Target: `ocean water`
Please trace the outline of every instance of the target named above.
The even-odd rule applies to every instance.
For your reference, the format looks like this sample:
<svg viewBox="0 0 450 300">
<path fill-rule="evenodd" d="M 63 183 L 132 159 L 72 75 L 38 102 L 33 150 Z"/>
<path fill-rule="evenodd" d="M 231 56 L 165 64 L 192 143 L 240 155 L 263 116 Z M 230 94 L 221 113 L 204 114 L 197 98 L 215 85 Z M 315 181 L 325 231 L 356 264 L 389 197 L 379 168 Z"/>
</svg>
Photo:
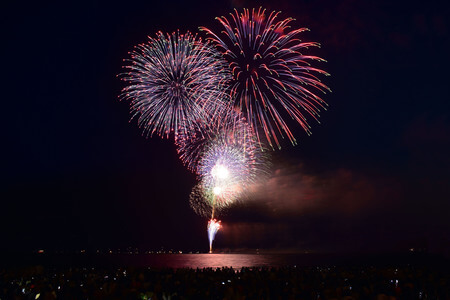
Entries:
<svg viewBox="0 0 450 300">
<path fill-rule="evenodd" d="M 253 254 L 216 254 L 156 254 L 132 256 L 123 255 L 112 258 L 113 262 L 128 265 L 133 265 L 160 268 L 213 268 L 230 267 L 234 268 L 251 267 L 278 267 L 290 265 L 295 265 L 301 263 L 304 265 L 308 262 L 305 260 L 302 262 L 301 256 L 297 255 Z"/>
<path fill-rule="evenodd" d="M 41 265 L 66 267 L 81 266 L 122 267 L 178 268 L 214 268 L 231 267 L 235 269 L 239 269 L 243 267 L 282 267 L 287 266 L 308 267 L 340 265 L 381 265 L 388 264 L 403 265 L 423 260 L 424 256 L 420 255 L 396 254 L 385 255 L 326 254 L 286 254 L 282 253 L 272 254 L 246 254 L 242 253 L 230 254 L 215 253 L 211 254 L 198 254 L 74 254 L 70 255 L 66 254 L 50 254 L 14 257 L 16 258 L 8 257 L 0 265 L 18 266 Z"/>
</svg>

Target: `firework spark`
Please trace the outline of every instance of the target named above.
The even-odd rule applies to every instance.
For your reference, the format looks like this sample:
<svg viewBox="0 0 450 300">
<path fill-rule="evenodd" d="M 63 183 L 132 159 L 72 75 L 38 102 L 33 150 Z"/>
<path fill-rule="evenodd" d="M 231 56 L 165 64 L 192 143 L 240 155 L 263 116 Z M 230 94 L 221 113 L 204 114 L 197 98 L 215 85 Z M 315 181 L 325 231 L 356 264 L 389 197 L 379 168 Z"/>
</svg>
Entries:
<svg viewBox="0 0 450 300">
<path fill-rule="evenodd" d="M 230 205 L 243 196 L 245 191 L 248 186 L 264 178 L 268 171 L 268 166 L 267 151 L 263 151 L 258 145 L 254 135 L 248 135 L 252 131 L 244 131 L 245 126 L 239 130 L 231 130 L 218 135 L 205 145 L 203 154 L 198 164 L 197 170 L 200 177 L 200 183 L 205 194 L 210 195 L 204 198 L 212 200 L 213 214 L 216 209 L 220 210 Z"/>
<path fill-rule="evenodd" d="M 198 170 L 198 164 L 207 150 L 208 148 L 208 144 L 211 145 L 214 140 L 228 144 L 242 144 L 253 151 L 253 147 L 255 146 L 257 141 L 251 128 L 240 114 L 232 110 L 228 111 L 229 107 L 220 104 L 220 111 L 217 118 L 208 124 L 206 130 L 192 132 L 187 136 L 182 133 L 176 136 L 175 143 L 177 146 L 177 150 L 181 160 L 190 170 L 198 174 L 202 173 Z"/>
<path fill-rule="evenodd" d="M 319 47 L 319 43 L 311 42 L 301 42 L 300 37 L 301 33 L 309 29 L 303 28 L 291 30 L 291 22 L 295 19 L 291 18 L 278 20 L 279 12 L 271 12 L 267 17 L 264 9 L 250 11 L 246 8 L 240 15 L 236 9 L 234 14 L 230 14 L 230 18 L 222 17 L 217 18 L 223 28 L 220 34 L 215 33 L 207 28 L 201 26 L 200 30 L 205 31 L 209 38 L 223 54 L 227 61 L 233 76 L 232 85 L 230 93 L 234 106 L 243 113 L 255 132 L 259 142 L 266 140 L 272 148 L 276 146 L 281 147 L 279 138 L 286 135 L 293 145 L 297 143 L 286 121 L 293 118 L 310 135 L 310 129 L 305 115 L 309 115 L 318 122 L 319 111 L 326 108 L 326 102 L 316 94 L 329 91 L 328 87 L 320 81 L 317 75 L 330 75 L 324 71 L 311 66 L 310 61 L 325 61 L 317 56 L 306 55 L 302 53 L 311 47 Z M 260 134 L 259 128 L 263 130 Z"/>
<path fill-rule="evenodd" d="M 194 142 L 195 148 L 187 142 L 179 149 L 191 165 L 195 165 L 195 170 L 199 177 L 199 182 L 193 189 L 190 195 L 190 205 L 197 214 L 212 218 L 238 201 L 245 200 L 250 186 L 259 182 L 268 177 L 270 166 L 268 151 L 259 145 L 250 127 L 242 118 L 226 121 L 221 129 L 210 134 L 210 139 L 203 137 Z M 199 150 L 193 154 L 189 150 L 193 149 Z"/>
<path fill-rule="evenodd" d="M 190 194 L 189 199 L 189 203 L 194 212 L 199 215 L 208 218 L 212 217 L 212 211 L 214 200 L 214 193 L 207 193 L 204 189 L 201 183 L 199 183 L 193 188 Z"/>
<path fill-rule="evenodd" d="M 212 220 L 209 220 L 207 229 L 208 233 L 209 243 L 210 248 L 209 252 L 212 253 L 212 244 L 216 234 L 221 227 L 222 227 L 220 223 L 222 222 L 215 219 L 210 219 Z"/>
<path fill-rule="evenodd" d="M 190 33 L 182 34 L 178 32 L 165 35 L 160 31 L 155 38 L 149 37 L 148 43 L 138 45 L 131 54 L 130 65 L 124 67 L 129 71 L 121 74 L 121 78 L 129 85 L 122 90 L 120 98 L 131 100 L 131 109 L 133 117 L 138 116 L 138 123 L 149 136 L 156 134 L 164 138 L 181 133 L 186 136 L 191 132 L 202 131 L 206 124 L 216 117 L 221 99 L 226 99 L 225 91 L 230 75 L 227 71 L 227 67 L 217 51 L 209 45 Z"/>
</svg>

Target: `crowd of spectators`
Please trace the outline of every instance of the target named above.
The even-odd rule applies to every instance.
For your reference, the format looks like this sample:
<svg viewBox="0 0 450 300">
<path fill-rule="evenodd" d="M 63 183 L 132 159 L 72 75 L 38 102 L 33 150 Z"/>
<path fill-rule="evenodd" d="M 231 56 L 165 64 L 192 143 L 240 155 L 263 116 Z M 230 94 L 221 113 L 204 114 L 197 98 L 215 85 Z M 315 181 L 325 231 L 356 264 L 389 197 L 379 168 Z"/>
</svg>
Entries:
<svg viewBox="0 0 450 300">
<path fill-rule="evenodd" d="M 249 268 L 235 269 L 231 268 L 177 269 L 130 268 L 53 268 L 38 266 L 25 268 L 12 268 L 0 270 L 0 299 L 151 299 L 283 299 L 404 299 L 450 299 L 450 277 L 448 271 L 433 268 L 408 266 L 400 267 L 307 267 Z"/>
</svg>

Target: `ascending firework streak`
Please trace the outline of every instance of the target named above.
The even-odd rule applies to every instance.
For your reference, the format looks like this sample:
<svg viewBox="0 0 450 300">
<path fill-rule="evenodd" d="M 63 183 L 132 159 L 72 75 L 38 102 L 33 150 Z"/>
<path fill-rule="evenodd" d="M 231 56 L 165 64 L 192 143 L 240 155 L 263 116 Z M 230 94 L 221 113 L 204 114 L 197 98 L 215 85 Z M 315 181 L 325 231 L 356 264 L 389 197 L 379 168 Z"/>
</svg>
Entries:
<svg viewBox="0 0 450 300">
<path fill-rule="evenodd" d="M 326 103 L 318 96 L 316 92 L 324 93 L 330 89 L 320 81 L 317 75 L 329 75 L 322 70 L 311 66 L 310 61 L 325 61 L 318 56 L 304 55 L 304 51 L 311 47 L 319 47 L 319 43 L 311 42 L 301 42 L 300 37 L 301 33 L 308 30 L 307 28 L 291 29 L 292 18 L 281 20 L 277 19 L 280 12 L 271 12 L 267 17 L 264 9 L 250 11 L 246 8 L 241 14 L 236 10 L 229 18 L 223 17 L 215 18 L 220 22 L 222 29 L 219 34 L 205 27 L 199 28 L 208 34 L 210 39 L 222 53 L 228 63 L 233 76 L 230 94 L 235 107 L 243 113 L 257 135 L 259 141 L 266 140 L 273 149 L 273 142 L 280 149 L 279 137 L 286 135 L 293 145 L 297 143 L 286 121 L 292 119 L 299 123 L 306 132 L 310 134 L 306 114 L 318 121 L 319 111 L 326 108 Z M 262 129 L 261 135 L 258 129 Z"/>
<path fill-rule="evenodd" d="M 209 244 L 210 248 L 209 252 L 212 253 L 212 243 L 216 234 L 221 227 L 220 221 L 216 221 L 218 220 L 212 218 L 208 223 L 208 232 Z"/>
</svg>

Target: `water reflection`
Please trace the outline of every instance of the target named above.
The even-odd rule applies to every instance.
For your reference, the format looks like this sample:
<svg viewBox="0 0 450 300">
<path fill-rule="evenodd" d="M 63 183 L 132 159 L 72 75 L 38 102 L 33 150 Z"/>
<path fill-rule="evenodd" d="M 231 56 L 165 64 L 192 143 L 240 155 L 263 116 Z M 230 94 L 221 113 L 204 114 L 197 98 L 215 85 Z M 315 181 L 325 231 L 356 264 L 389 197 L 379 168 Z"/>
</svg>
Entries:
<svg viewBox="0 0 450 300">
<path fill-rule="evenodd" d="M 250 267 L 263 267 L 284 265 L 286 262 L 286 257 L 282 256 L 267 255 L 247 254 L 160 254 L 158 255 L 150 255 L 143 257 L 144 261 L 143 262 L 146 266 L 155 267 L 186 268 L 212 268 L 231 267 L 235 268 Z"/>
<path fill-rule="evenodd" d="M 270 254 L 156 254 L 107 256 L 109 265 L 135 266 L 142 267 L 171 268 L 214 268 L 231 267 L 237 269 L 244 267 L 273 267 L 292 266 L 305 267 L 335 265 L 343 265 L 372 262 L 394 262 L 398 263 L 408 261 L 408 258 L 400 255 L 387 255 L 378 257 L 374 257 L 370 255 L 351 255 L 329 254 L 302 254 L 298 253 L 294 254 L 279 253 L 275 254 Z"/>
</svg>

